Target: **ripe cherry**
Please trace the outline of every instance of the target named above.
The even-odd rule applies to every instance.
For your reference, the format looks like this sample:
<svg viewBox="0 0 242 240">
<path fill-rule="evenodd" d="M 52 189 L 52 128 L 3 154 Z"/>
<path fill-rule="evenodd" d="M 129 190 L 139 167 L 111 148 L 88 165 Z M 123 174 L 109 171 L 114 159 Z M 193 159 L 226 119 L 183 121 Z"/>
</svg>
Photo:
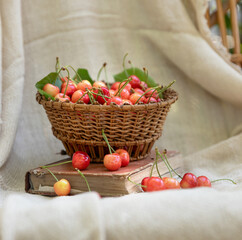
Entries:
<svg viewBox="0 0 242 240">
<path fill-rule="evenodd" d="M 145 82 L 141 81 L 141 85 L 140 83 L 141 89 L 145 91 L 148 87 L 148 86 Z"/>
<path fill-rule="evenodd" d="M 74 168 L 76 168 L 80 170 L 82 170 L 86 169 L 89 165 L 91 160 L 88 154 L 84 152 L 80 151 L 78 151 L 74 153 L 72 157 L 72 164 Z"/>
<path fill-rule="evenodd" d="M 158 177 L 152 177 L 148 179 L 146 184 L 147 188 L 147 192 L 158 191 L 163 190 L 165 189 L 165 185 L 162 179 Z"/>
<path fill-rule="evenodd" d="M 111 105 L 109 104 L 114 103 L 118 105 L 122 105 L 123 103 L 121 98 L 116 96 L 114 97 L 113 97 L 107 101 L 107 105 Z"/>
<path fill-rule="evenodd" d="M 197 187 L 197 178 L 194 174 L 190 173 L 186 173 L 183 177 L 180 183 L 181 188 L 192 188 Z"/>
<path fill-rule="evenodd" d="M 127 82 L 121 82 L 123 83 L 119 82 L 115 82 L 111 87 L 112 90 L 117 90 L 123 87 L 124 83 L 125 85 L 126 83 Z M 127 85 L 125 87 L 129 92 L 131 90 L 131 86 L 130 83 L 127 83 Z"/>
<path fill-rule="evenodd" d="M 157 98 L 158 97 L 158 93 L 155 89 L 149 88 L 147 89 L 146 89 L 145 93 L 146 91 L 145 95 L 146 97 L 150 97 L 152 94 L 152 97 Z"/>
<path fill-rule="evenodd" d="M 59 101 L 64 102 L 67 100 L 71 101 L 70 100 L 70 97 L 66 95 L 65 94 L 65 98 L 63 93 L 60 93 L 56 95 L 55 98 L 55 99 L 59 99 Z"/>
<path fill-rule="evenodd" d="M 169 177 L 165 177 L 161 179 L 163 180 L 166 190 L 167 189 L 180 189 L 180 184 L 178 180 L 174 178 Z"/>
<path fill-rule="evenodd" d="M 98 93 L 104 96 L 99 96 L 100 95 L 93 94 L 94 97 L 99 103 L 103 105 L 103 104 L 107 102 L 109 98 L 106 98 L 105 96 L 110 97 L 110 93 L 108 88 L 104 87 L 100 87 L 99 89 L 96 89 L 92 92 L 97 93 Z"/>
<path fill-rule="evenodd" d="M 149 98 L 145 98 L 144 101 L 145 104 L 150 103 L 155 103 L 158 101 L 156 99 L 152 97 L 151 98 L 147 97 Z"/>
<path fill-rule="evenodd" d="M 211 183 L 209 179 L 205 176 L 199 176 L 197 179 L 197 186 L 200 187 L 211 187 Z"/>
<path fill-rule="evenodd" d="M 93 83 L 93 87 L 98 89 L 99 88 L 103 87 L 107 88 L 106 84 L 104 82 L 100 81 L 97 81 Z"/>
<path fill-rule="evenodd" d="M 114 154 L 108 154 L 104 156 L 104 165 L 107 169 L 111 171 L 115 171 L 119 169 L 121 167 L 122 161 L 120 155 L 116 153 L 112 153 Z"/>
<path fill-rule="evenodd" d="M 133 79 L 130 81 L 130 84 L 133 89 L 134 88 L 140 88 L 141 86 L 140 87 L 141 81 L 137 76 L 133 75 L 132 74 L 129 78 Z"/>
<path fill-rule="evenodd" d="M 114 97 L 116 93 L 116 91 L 112 89 L 109 90 L 110 96 L 110 97 Z"/>
<path fill-rule="evenodd" d="M 144 91 L 139 88 L 135 88 L 134 91 L 135 92 L 136 92 L 142 95 L 143 93 L 144 95 Z"/>
<path fill-rule="evenodd" d="M 123 99 L 129 99 L 130 95 L 130 93 L 128 89 L 124 88 L 120 93 L 120 97 Z M 116 90 L 115 95 L 117 95 L 118 90 Z"/>
<path fill-rule="evenodd" d="M 136 92 L 132 94 L 129 99 L 132 103 L 133 104 L 140 103 L 144 102 L 145 97 L 144 96 L 142 97 L 141 98 L 142 94 Z M 139 99 L 140 97 L 140 101 Z"/>
<path fill-rule="evenodd" d="M 116 150 L 116 153 L 119 154 L 122 164 L 121 162 L 121 167 L 124 167 L 128 165 L 130 161 L 130 157 L 128 152 L 126 150 L 122 149 L 120 149 Z"/>
<path fill-rule="evenodd" d="M 65 196 L 69 194 L 71 190 L 71 186 L 68 180 L 64 179 L 62 179 L 58 181 L 54 184 L 54 189 L 55 193 L 59 196 Z"/>
<path fill-rule="evenodd" d="M 66 82 L 62 84 L 61 87 L 61 93 L 64 93 L 64 91 L 66 95 L 70 96 L 77 90 L 75 85 L 71 82 L 69 82 L 68 87 L 67 84 L 67 82 Z M 66 85 L 67 87 L 67 88 L 66 90 Z"/>
<path fill-rule="evenodd" d="M 60 89 L 56 86 L 53 85 L 49 83 L 48 83 L 44 85 L 43 90 L 44 91 L 53 97 L 55 97 L 59 92 L 60 94 Z"/>
<path fill-rule="evenodd" d="M 87 88 L 88 89 L 90 89 L 88 90 L 92 89 L 92 87 L 91 83 L 87 80 L 82 80 L 82 81 L 78 83 L 77 88 L 79 90 L 81 90 L 85 92 Z"/>
<path fill-rule="evenodd" d="M 146 186 L 146 187 L 142 187 L 143 191 L 146 192 L 147 191 L 147 181 L 151 178 L 149 177 L 145 177 L 144 179 L 143 177 L 143 181 L 142 179 L 141 185 Z"/>
<path fill-rule="evenodd" d="M 90 100 L 88 94 L 84 93 L 84 91 L 80 90 L 78 90 L 74 92 L 71 99 L 72 102 L 75 103 L 79 100 L 79 101 L 84 103 L 87 104 L 91 101 Z"/>
</svg>

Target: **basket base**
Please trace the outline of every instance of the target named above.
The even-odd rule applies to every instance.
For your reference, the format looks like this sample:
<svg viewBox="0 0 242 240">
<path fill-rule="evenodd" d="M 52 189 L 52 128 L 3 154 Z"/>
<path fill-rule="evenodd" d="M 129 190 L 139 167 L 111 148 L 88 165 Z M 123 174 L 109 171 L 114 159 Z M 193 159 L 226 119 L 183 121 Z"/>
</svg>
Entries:
<svg viewBox="0 0 242 240">
<path fill-rule="evenodd" d="M 87 145 L 71 143 L 66 142 L 62 141 L 63 144 L 68 155 L 71 156 L 77 151 L 81 151 L 85 152 L 90 156 L 91 160 L 91 162 L 103 162 L 104 156 L 109 153 L 108 147 L 100 146 Z M 129 153 L 130 157 L 130 161 L 134 161 L 141 160 L 148 156 L 150 153 L 155 141 L 151 142 L 142 144 L 143 145 L 138 145 L 126 146 L 126 145 L 118 147 L 113 147 L 115 151 L 116 150 L 121 148 L 126 150 Z"/>
</svg>

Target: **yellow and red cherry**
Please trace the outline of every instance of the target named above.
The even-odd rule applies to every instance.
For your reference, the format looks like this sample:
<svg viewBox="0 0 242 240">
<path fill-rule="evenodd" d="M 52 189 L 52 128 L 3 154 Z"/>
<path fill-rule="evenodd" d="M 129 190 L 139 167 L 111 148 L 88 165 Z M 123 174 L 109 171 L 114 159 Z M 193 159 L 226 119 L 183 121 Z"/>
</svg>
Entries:
<svg viewBox="0 0 242 240">
<path fill-rule="evenodd" d="M 117 105 L 122 105 L 123 103 L 121 98 L 116 96 L 114 97 L 113 97 L 107 101 L 107 105 L 111 105 L 109 104 L 114 103 Z"/>
<path fill-rule="evenodd" d="M 110 97 L 114 97 L 116 93 L 116 91 L 112 89 L 109 89 Z"/>
<path fill-rule="evenodd" d="M 60 94 L 60 89 L 56 86 L 52 84 L 48 83 L 46 84 L 45 84 L 42 90 L 44 91 L 53 97 L 55 97 L 59 92 Z"/>
<path fill-rule="evenodd" d="M 131 95 L 129 99 L 132 103 L 133 105 L 137 103 L 143 103 L 145 98 L 146 97 L 142 96 L 142 94 L 136 92 L 132 94 Z"/>
<path fill-rule="evenodd" d="M 66 95 L 70 96 L 77 90 L 75 84 L 69 81 L 68 86 L 67 85 L 67 82 L 63 83 L 61 86 L 61 93 L 65 93 Z M 67 87 L 67 88 L 66 90 L 66 85 Z"/>
<path fill-rule="evenodd" d="M 121 159 L 121 167 L 124 167 L 128 165 L 130 161 L 130 157 L 128 152 L 126 150 L 122 149 L 119 149 L 115 151 L 118 155 L 119 153 L 119 155 Z"/>
<path fill-rule="evenodd" d="M 194 174 L 190 173 L 186 173 L 183 177 L 180 183 L 181 188 L 193 188 L 197 187 L 198 183 L 197 182 L 197 178 Z"/>
<path fill-rule="evenodd" d="M 149 89 L 146 89 L 145 95 L 146 97 L 150 97 L 152 94 L 152 97 L 157 98 L 158 97 L 158 93 L 154 88 L 152 91 L 152 88 L 147 88 Z"/>
<path fill-rule="evenodd" d="M 71 186 L 68 180 L 64 179 L 62 179 L 58 181 L 54 184 L 54 189 L 55 193 L 59 196 L 65 196 L 69 194 L 71 190 Z"/>
<path fill-rule="evenodd" d="M 123 99 L 129 99 L 130 95 L 130 91 L 128 89 L 124 88 L 120 93 L 120 97 Z M 116 90 L 115 95 L 118 93 L 118 90 Z"/>
<path fill-rule="evenodd" d="M 165 177 L 161 179 L 163 180 L 166 190 L 167 189 L 180 189 L 180 184 L 178 180 L 174 178 L 169 177 Z"/>
<path fill-rule="evenodd" d="M 80 90 L 75 91 L 72 95 L 71 100 L 74 104 L 75 103 L 79 100 L 79 101 L 84 103 L 87 104 L 91 101 L 90 100 L 88 94 L 87 95 L 84 91 Z"/>
<path fill-rule="evenodd" d="M 149 192 L 164 190 L 165 189 L 165 185 L 162 179 L 158 177 L 152 177 L 148 179 L 146 184 L 147 188 L 146 191 Z"/>
<path fill-rule="evenodd" d="M 56 95 L 55 98 L 55 99 L 59 99 L 59 101 L 64 102 L 67 100 L 71 101 L 70 100 L 70 97 L 66 95 L 65 94 L 65 98 L 63 93 L 60 93 Z"/>
<path fill-rule="evenodd" d="M 147 98 L 145 98 L 144 101 L 145 104 L 152 103 L 157 103 L 157 100 L 155 98 L 151 97 L 152 98 L 149 97 Z"/>
<path fill-rule="evenodd" d="M 197 187 L 211 187 L 211 181 L 205 176 L 201 176 L 197 177 Z"/>
<path fill-rule="evenodd" d="M 126 83 L 126 86 L 123 88 L 126 88 L 129 92 L 131 90 L 131 86 L 128 82 L 127 85 L 126 82 L 125 81 L 123 82 L 115 82 L 111 87 L 112 90 L 117 90 L 121 88 L 125 85 Z"/>
<path fill-rule="evenodd" d="M 88 89 L 90 89 L 88 90 L 92 89 L 92 87 L 91 83 L 87 80 L 83 80 L 77 84 L 77 90 L 81 90 L 85 92 L 87 88 Z"/>
<path fill-rule="evenodd" d="M 116 153 L 111 153 L 113 154 L 108 154 L 104 156 L 104 161 L 103 159 L 104 165 L 107 169 L 111 171 L 115 171 L 119 169 L 121 167 L 122 163 L 122 161 L 120 155 Z"/>
<path fill-rule="evenodd" d="M 85 170 L 89 165 L 91 160 L 89 155 L 87 153 L 80 151 L 78 151 L 74 153 L 72 157 L 72 163 L 73 167 L 78 169 L 81 170 Z"/>
<path fill-rule="evenodd" d="M 97 81 L 93 83 L 93 87 L 98 89 L 99 88 L 103 87 L 107 88 L 106 84 L 104 82 L 100 81 Z"/>
<path fill-rule="evenodd" d="M 139 88 L 135 88 L 134 91 L 135 92 L 136 92 L 142 95 L 143 93 L 144 95 L 144 91 Z"/>
<path fill-rule="evenodd" d="M 141 88 L 140 83 L 141 85 L 141 80 L 136 76 L 135 75 L 131 75 L 129 78 L 133 79 L 129 82 L 131 86 L 131 87 L 135 89 L 136 88 Z"/>
</svg>

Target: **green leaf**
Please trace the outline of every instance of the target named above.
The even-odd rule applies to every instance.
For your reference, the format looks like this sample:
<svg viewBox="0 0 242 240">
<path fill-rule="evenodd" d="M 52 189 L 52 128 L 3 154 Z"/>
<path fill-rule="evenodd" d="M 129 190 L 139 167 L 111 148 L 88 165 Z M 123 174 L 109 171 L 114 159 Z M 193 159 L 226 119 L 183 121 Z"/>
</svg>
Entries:
<svg viewBox="0 0 242 240">
<path fill-rule="evenodd" d="M 138 68 L 130 68 L 120 73 L 114 75 L 115 82 L 120 81 L 122 81 L 128 78 L 128 76 L 132 75 L 136 75 L 140 80 L 145 82 L 147 83 L 148 87 L 155 87 L 159 85 L 149 76 L 148 77 L 147 82 L 146 79 L 147 77 L 143 70 L 142 70 Z"/>
<path fill-rule="evenodd" d="M 89 73 L 87 69 L 82 68 L 78 68 L 77 70 L 77 74 L 78 73 L 82 80 L 88 80 L 92 85 L 94 82 Z M 79 80 L 78 76 L 75 75 L 73 79 L 75 79 L 79 82 L 80 82 L 80 78 Z"/>
<path fill-rule="evenodd" d="M 35 84 L 36 87 L 40 93 L 41 94 L 45 96 L 47 98 L 45 99 L 52 98 L 50 99 L 54 100 L 54 97 L 53 97 L 44 91 L 42 90 L 44 86 L 48 83 L 52 84 L 56 86 L 60 89 L 61 87 L 62 82 L 61 81 L 58 75 L 58 73 L 54 72 L 52 72 L 45 77 Z"/>
</svg>

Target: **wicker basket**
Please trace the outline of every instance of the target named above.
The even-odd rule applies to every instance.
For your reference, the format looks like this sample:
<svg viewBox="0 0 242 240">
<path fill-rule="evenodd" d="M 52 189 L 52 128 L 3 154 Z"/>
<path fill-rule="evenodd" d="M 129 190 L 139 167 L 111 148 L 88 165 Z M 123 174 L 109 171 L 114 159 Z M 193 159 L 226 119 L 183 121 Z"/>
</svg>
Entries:
<svg viewBox="0 0 242 240">
<path fill-rule="evenodd" d="M 52 126 L 52 130 L 55 137 L 62 141 L 68 155 L 72 156 L 75 151 L 84 151 L 89 154 L 93 162 L 102 162 L 105 154 L 108 154 L 108 147 L 102 136 L 102 130 L 103 128 L 110 144 L 114 149 L 123 148 L 129 152 L 131 161 L 142 159 L 148 155 L 155 142 L 162 134 L 163 127 L 166 117 L 171 105 L 178 99 L 177 93 L 173 89 L 169 89 L 164 92 L 164 100 L 158 103 L 131 105 L 97 105 L 77 104 L 47 100 L 37 92 L 36 99 L 45 109 Z"/>
</svg>

